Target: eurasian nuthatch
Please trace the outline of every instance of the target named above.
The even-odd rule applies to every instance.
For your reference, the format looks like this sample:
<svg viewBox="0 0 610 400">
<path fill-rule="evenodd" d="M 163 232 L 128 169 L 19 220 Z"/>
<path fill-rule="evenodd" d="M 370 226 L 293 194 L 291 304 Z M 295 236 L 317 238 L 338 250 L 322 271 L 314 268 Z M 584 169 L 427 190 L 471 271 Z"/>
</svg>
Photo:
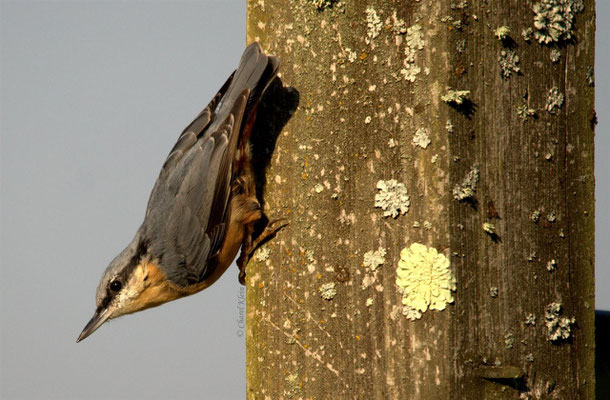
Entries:
<svg viewBox="0 0 610 400">
<path fill-rule="evenodd" d="M 256 193 L 256 184 L 250 161 L 250 136 L 261 96 L 275 76 L 279 66 L 278 58 L 263 53 L 259 44 L 255 43 L 247 47 L 236 70 L 229 78 L 209 104 L 182 133 L 163 166 L 151 194 L 144 220 L 131 242 L 107 267 L 97 289 L 95 314 L 83 330 L 77 341 L 87 338 L 107 320 L 153 307 L 201 291 L 215 282 L 226 270 L 242 248 L 238 262 L 240 283 L 244 283 L 246 265 L 257 245 L 281 228 L 276 221 L 269 224 L 262 234 L 253 238 L 254 224 L 264 217 Z"/>
</svg>

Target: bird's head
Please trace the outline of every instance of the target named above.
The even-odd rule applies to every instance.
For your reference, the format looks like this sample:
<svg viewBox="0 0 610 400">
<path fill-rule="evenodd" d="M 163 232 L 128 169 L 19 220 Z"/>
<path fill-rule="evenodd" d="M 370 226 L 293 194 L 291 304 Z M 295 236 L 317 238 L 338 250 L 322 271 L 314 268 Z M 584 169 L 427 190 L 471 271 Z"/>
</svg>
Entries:
<svg viewBox="0 0 610 400">
<path fill-rule="evenodd" d="M 81 341 L 90 335 L 108 320 L 156 306 L 175 299 L 182 295 L 168 282 L 166 276 L 149 253 L 146 245 L 137 234 L 134 239 L 107 267 L 99 283 L 96 294 L 96 311 L 79 336 L 77 342 Z"/>
</svg>

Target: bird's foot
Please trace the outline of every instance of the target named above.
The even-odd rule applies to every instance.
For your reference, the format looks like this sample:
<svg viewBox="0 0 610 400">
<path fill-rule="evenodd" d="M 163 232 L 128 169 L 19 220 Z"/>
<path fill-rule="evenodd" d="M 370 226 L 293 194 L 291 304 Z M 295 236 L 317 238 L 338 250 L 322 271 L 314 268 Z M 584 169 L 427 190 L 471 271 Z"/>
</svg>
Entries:
<svg viewBox="0 0 610 400">
<path fill-rule="evenodd" d="M 246 271 L 246 267 L 256 250 L 265 243 L 275 237 L 276 234 L 282 229 L 288 225 L 287 219 L 283 218 L 279 218 L 268 223 L 261 234 L 257 236 L 253 241 L 252 235 L 247 235 L 242 244 L 241 254 L 236 262 L 239 268 L 239 274 L 238 279 L 241 284 L 245 286 Z"/>
<path fill-rule="evenodd" d="M 269 240 L 273 239 L 278 232 L 289 224 L 288 220 L 285 218 L 279 218 L 268 223 L 262 233 L 257 237 L 256 237 L 252 243 L 252 247 L 249 254 L 250 258 L 257 249 Z"/>
</svg>

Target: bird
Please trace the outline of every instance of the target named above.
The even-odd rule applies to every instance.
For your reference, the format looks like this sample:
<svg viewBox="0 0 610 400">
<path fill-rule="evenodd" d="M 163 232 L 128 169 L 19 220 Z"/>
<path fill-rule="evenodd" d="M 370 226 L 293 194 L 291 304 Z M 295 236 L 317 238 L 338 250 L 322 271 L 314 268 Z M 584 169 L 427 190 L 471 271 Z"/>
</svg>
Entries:
<svg viewBox="0 0 610 400">
<path fill-rule="evenodd" d="M 260 45 L 254 42 L 245 49 L 238 66 L 211 101 L 183 131 L 165 161 L 149 198 L 144 220 L 131 241 L 110 263 L 104 272 L 97 287 L 95 312 L 78 337 L 77 343 L 89 336 L 108 320 L 147 309 L 199 292 L 213 284 L 230 266 L 241 249 L 237 264 L 239 268 L 238 282 L 245 284 L 246 266 L 255 249 L 264 242 L 270 239 L 287 224 L 284 218 L 269 222 L 256 195 L 256 179 L 251 164 L 250 137 L 263 94 L 275 78 L 279 68 L 279 58 L 264 53 Z M 264 228 L 255 231 L 255 224 L 263 222 Z"/>
</svg>

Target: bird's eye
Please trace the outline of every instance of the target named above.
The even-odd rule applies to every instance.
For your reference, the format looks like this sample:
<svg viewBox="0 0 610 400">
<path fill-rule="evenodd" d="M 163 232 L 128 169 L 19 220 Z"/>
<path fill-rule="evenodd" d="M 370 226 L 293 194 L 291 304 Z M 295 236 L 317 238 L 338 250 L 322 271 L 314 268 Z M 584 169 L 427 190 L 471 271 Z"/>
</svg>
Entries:
<svg viewBox="0 0 610 400">
<path fill-rule="evenodd" d="M 122 283 L 120 281 L 116 280 L 115 280 L 111 282 L 109 287 L 112 291 L 116 292 L 120 291 L 122 287 Z"/>
</svg>

